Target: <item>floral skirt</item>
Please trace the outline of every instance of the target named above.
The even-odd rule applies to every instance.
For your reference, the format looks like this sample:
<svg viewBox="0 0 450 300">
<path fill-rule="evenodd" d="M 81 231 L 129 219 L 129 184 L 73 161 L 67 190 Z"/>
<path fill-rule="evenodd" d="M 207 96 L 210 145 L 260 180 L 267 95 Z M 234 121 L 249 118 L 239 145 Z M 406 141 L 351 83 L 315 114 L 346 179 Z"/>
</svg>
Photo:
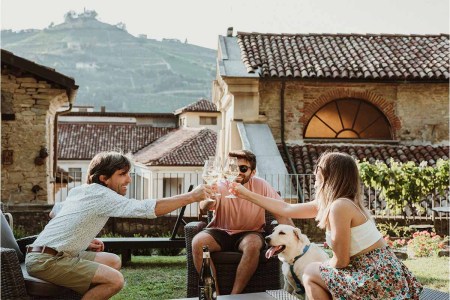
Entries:
<svg viewBox="0 0 450 300">
<path fill-rule="evenodd" d="M 423 287 L 407 268 L 395 255 L 389 248 L 383 247 L 352 258 L 348 267 L 339 269 L 324 265 L 320 265 L 320 275 L 325 282 L 334 299 L 356 299 L 418 299 Z"/>
</svg>

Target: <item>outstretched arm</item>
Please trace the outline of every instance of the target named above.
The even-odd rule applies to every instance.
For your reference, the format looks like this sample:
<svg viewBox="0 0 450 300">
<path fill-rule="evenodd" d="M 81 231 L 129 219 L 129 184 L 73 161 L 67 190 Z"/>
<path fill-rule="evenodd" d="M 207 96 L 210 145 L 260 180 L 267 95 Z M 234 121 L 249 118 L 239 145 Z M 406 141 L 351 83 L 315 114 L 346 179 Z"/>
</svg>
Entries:
<svg viewBox="0 0 450 300">
<path fill-rule="evenodd" d="M 283 224 L 290 225 L 295 227 L 295 225 L 292 220 L 291 218 L 282 216 L 278 214 L 273 213 L 274 218 L 277 220 L 278 224 Z"/>
<path fill-rule="evenodd" d="M 155 215 L 160 216 L 166 214 L 175 210 L 181 207 L 192 203 L 197 202 L 210 197 L 212 193 L 211 187 L 207 185 L 198 185 L 195 189 L 188 193 L 183 194 L 156 200 Z"/>
<path fill-rule="evenodd" d="M 286 202 L 266 197 L 250 191 L 242 185 L 238 183 L 230 183 L 230 192 L 263 208 L 280 217 L 293 218 L 299 218 L 303 219 L 310 218 L 314 218 L 317 214 L 317 208 L 316 201 L 312 201 L 307 203 L 293 204 L 286 203 Z"/>
</svg>

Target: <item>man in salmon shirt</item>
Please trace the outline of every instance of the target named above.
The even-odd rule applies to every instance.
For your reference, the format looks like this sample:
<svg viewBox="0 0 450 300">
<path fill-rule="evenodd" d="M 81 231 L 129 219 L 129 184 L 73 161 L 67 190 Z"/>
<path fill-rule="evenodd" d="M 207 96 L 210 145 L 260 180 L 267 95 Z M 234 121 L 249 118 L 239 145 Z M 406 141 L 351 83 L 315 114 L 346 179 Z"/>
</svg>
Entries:
<svg viewBox="0 0 450 300">
<path fill-rule="evenodd" d="M 204 213 L 209 210 L 215 211 L 213 220 L 209 223 L 205 229 L 194 237 L 192 245 L 194 265 L 199 273 L 202 265 L 202 245 L 208 245 L 210 252 L 225 251 L 237 251 L 242 252 L 242 257 L 238 266 L 231 294 L 238 294 L 242 292 L 258 266 L 260 252 L 264 244 L 263 234 L 265 222 L 265 210 L 257 205 L 239 198 L 224 198 L 230 194 L 226 184 L 219 184 L 218 188 L 220 195 L 216 197 L 216 200 L 205 200 L 200 203 L 200 210 Z M 247 189 L 264 196 L 277 199 L 283 201 L 271 185 L 263 179 L 255 176 L 256 170 L 256 158 L 254 154 L 246 149 L 229 152 L 229 156 L 237 158 L 240 172 L 235 181 L 244 185 Z M 294 225 L 291 219 L 274 215 L 279 224 L 285 224 Z"/>
</svg>

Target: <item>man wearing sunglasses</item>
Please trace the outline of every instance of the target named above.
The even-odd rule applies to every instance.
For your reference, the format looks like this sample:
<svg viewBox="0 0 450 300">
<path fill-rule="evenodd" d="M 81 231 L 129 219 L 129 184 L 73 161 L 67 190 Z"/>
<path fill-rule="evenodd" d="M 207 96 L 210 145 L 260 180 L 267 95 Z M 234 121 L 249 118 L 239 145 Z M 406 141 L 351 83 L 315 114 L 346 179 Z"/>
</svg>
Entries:
<svg viewBox="0 0 450 300">
<path fill-rule="evenodd" d="M 204 230 L 195 236 L 192 243 L 193 257 L 194 263 L 198 273 L 200 272 L 202 261 L 202 245 L 208 245 L 210 252 L 225 251 L 237 251 L 242 252 L 242 257 L 237 270 L 236 275 L 231 294 L 238 294 L 242 292 L 258 266 L 260 252 L 264 244 L 263 234 L 265 222 L 265 210 L 257 205 L 239 198 L 226 198 L 229 193 L 227 184 L 221 182 L 217 187 L 221 196 L 217 196 L 215 201 L 207 200 L 200 202 L 200 208 L 203 214 L 210 210 L 214 210 L 214 217 Z M 235 181 L 244 185 L 247 189 L 267 197 L 283 200 L 268 182 L 261 178 L 255 176 L 256 170 L 256 157 L 251 151 L 245 150 L 239 150 L 228 153 L 230 157 L 236 157 L 238 162 L 240 172 Z M 280 224 L 288 224 L 294 226 L 291 219 L 275 215 L 274 216 Z"/>
</svg>

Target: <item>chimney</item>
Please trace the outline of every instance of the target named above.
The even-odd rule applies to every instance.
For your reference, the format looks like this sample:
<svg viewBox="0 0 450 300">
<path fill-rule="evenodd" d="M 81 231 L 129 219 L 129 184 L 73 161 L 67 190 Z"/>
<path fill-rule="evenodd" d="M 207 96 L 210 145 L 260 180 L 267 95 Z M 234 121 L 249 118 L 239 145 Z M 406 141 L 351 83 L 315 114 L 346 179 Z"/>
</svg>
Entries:
<svg viewBox="0 0 450 300">
<path fill-rule="evenodd" d="M 227 32 L 227 37 L 232 37 L 233 35 L 233 27 L 228 27 Z"/>
<path fill-rule="evenodd" d="M 105 113 L 106 111 L 106 110 L 105 106 L 101 106 L 100 110 L 101 109 L 100 111 L 101 113 Z"/>
</svg>

